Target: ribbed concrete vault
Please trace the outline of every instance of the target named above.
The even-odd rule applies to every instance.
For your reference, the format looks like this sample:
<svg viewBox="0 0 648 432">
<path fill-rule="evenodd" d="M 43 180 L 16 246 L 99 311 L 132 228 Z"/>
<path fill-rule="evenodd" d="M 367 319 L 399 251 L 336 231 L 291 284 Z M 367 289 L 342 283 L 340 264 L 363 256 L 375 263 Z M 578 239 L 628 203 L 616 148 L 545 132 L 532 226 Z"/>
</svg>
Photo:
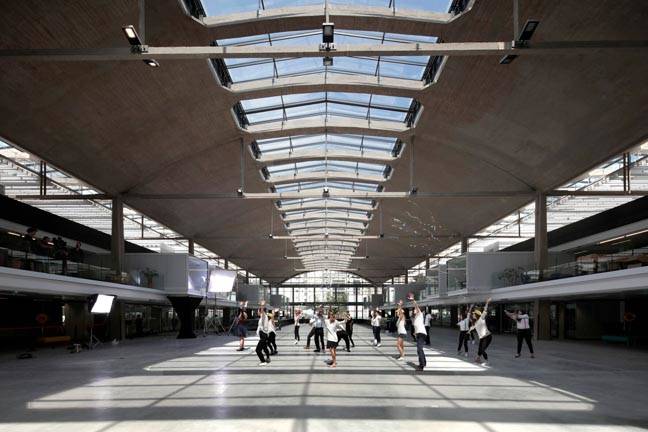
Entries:
<svg viewBox="0 0 648 432">
<path fill-rule="evenodd" d="M 298 133 L 359 132 L 348 125 L 301 124 L 290 130 L 241 131 L 230 109 L 240 100 L 296 91 L 286 84 L 245 89 L 244 95 L 220 86 L 206 61 L 166 61 L 156 70 L 137 62 L 25 62 L 1 60 L 0 93 L 0 135 L 108 193 L 174 194 L 234 192 L 239 186 L 241 141 Z M 523 57 L 504 67 L 493 57 L 449 57 L 437 82 L 418 91 L 390 88 L 380 92 L 414 97 L 425 107 L 415 127 L 396 132 L 406 143 L 415 136 L 415 183 L 420 191 L 526 191 L 551 189 L 646 138 L 648 55 L 628 51 L 618 53 L 609 51 L 574 55 L 548 55 Z M 448 235 L 470 235 L 529 201 L 521 196 L 494 198 L 421 198 L 384 200 L 380 203 L 385 239 L 361 239 L 358 251 L 372 257 L 357 264 L 357 274 L 376 282 L 384 281 L 457 241 Z M 146 200 L 126 197 L 128 204 L 273 283 L 295 275 L 295 263 L 284 259 L 286 242 L 267 238 L 271 229 L 275 235 L 286 235 L 273 202 L 261 200 Z M 120 0 L 101 2 L 35 0 L 0 3 L 0 49 L 35 48 L 89 48 L 125 46 L 121 25 L 138 23 L 138 1 Z M 610 0 L 586 4 L 578 0 L 521 1 L 521 17 L 541 20 L 533 41 L 608 40 L 647 40 L 648 3 Z M 471 9 L 458 19 L 409 22 L 402 17 L 362 16 L 356 12 L 332 16 L 337 28 L 401 32 L 438 36 L 447 42 L 476 41 L 507 41 L 512 39 L 511 2 L 476 1 Z M 210 27 L 187 16 L 177 0 L 146 1 L 146 43 L 155 46 L 207 45 L 215 39 L 262 33 L 317 28 L 323 16 L 274 17 Z M 394 173 L 387 183 L 389 192 L 409 189 L 411 151 L 390 163 Z M 257 164 L 246 154 L 246 191 L 267 192 Z M 302 83 L 299 91 L 350 90 L 344 83 Z M 379 235 L 378 217 L 370 220 L 366 234 Z M 366 93 L 373 84 L 369 81 L 355 90 Z M 297 254 L 291 245 L 287 255 Z"/>
</svg>

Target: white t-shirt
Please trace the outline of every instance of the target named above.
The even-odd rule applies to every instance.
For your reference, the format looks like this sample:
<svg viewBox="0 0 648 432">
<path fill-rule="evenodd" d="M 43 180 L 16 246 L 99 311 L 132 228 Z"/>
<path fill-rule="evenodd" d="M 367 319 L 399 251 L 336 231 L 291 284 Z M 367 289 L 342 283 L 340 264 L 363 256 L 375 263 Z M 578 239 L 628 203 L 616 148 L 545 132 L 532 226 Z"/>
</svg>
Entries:
<svg viewBox="0 0 648 432">
<path fill-rule="evenodd" d="M 427 335 L 427 332 L 425 328 L 424 323 L 423 313 L 419 311 L 415 316 L 413 320 L 414 329 L 416 334 L 420 334 Z"/>
<path fill-rule="evenodd" d="M 257 329 L 257 335 L 260 332 L 268 333 L 268 320 L 269 322 L 267 315 L 264 313 L 259 317 Z"/>
<path fill-rule="evenodd" d="M 458 322 L 457 324 L 459 327 L 461 332 L 462 331 L 468 331 L 470 327 L 470 321 L 468 317 Z"/>
<path fill-rule="evenodd" d="M 339 328 L 339 330 L 344 330 L 343 323 L 345 322 L 336 320 L 331 323 L 328 319 L 325 322 L 325 326 L 326 340 L 333 342 L 338 342 L 337 332 Z"/>
<path fill-rule="evenodd" d="M 430 322 L 432 318 L 431 314 L 429 313 L 428 313 L 425 315 L 424 324 L 427 328 L 428 327 L 430 326 Z"/>
<path fill-rule="evenodd" d="M 275 328 L 274 321 L 272 319 L 268 319 L 268 333 L 277 333 L 275 332 Z"/>
<path fill-rule="evenodd" d="M 300 326 L 300 324 L 301 314 L 296 316 L 295 315 L 294 324 L 296 326 Z"/>
<path fill-rule="evenodd" d="M 528 314 L 520 314 L 519 316 L 518 314 L 516 321 L 516 325 L 518 330 L 525 330 L 530 328 L 529 318 Z"/>
<path fill-rule="evenodd" d="M 406 335 L 407 333 L 405 325 L 405 319 L 403 318 L 404 319 L 399 319 L 397 325 L 397 330 L 399 335 L 402 334 Z"/>
<path fill-rule="evenodd" d="M 486 323 L 487 313 L 487 308 L 485 307 L 479 319 L 475 323 L 471 329 L 475 329 L 478 334 L 480 340 L 486 337 L 491 334 L 488 328 Z"/>
<path fill-rule="evenodd" d="M 379 315 L 375 316 L 377 317 L 372 318 L 371 323 L 372 326 L 376 327 L 380 327 L 381 316 Z"/>
</svg>

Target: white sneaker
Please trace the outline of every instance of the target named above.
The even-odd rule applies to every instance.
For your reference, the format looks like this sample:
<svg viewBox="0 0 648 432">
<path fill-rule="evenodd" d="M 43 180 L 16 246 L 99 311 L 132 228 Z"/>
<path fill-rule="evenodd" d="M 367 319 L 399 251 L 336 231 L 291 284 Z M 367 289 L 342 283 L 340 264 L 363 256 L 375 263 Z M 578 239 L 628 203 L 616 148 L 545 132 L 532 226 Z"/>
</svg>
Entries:
<svg viewBox="0 0 648 432">
<path fill-rule="evenodd" d="M 403 361 L 406 359 L 402 356 L 397 359 L 399 361 Z"/>
<path fill-rule="evenodd" d="M 380 347 L 381 345 L 381 343 L 379 343 L 375 346 Z"/>
<path fill-rule="evenodd" d="M 261 362 L 260 361 L 259 366 L 267 366 L 267 362 Z"/>
<path fill-rule="evenodd" d="M 484 361 L 481 365 L 481 366 L 486 367 L 490 367 L 488 362 L 486 361 Z"/>
<path fill-rule="evenodd" d="M 297 345 L 298 343 L 298 341 L 296 341 L 295 340 L 294 345 Z"/>
<path fill-rule="evenodd" d="M 378 340 L 374 339 L 373 344 L 375 347 L 377 345 L 377 341 Z"/>
</svg>

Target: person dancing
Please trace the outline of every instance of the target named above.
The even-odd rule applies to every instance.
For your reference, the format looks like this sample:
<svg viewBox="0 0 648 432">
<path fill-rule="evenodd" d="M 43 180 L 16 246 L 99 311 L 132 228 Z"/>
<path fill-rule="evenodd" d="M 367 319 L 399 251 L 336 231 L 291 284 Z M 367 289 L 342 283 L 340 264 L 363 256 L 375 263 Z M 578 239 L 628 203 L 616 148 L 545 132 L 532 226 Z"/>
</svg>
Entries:
<svg viewBox="0 0 648 432">
<path fill-rule="evenodd" d="M 268 318 L 266 314 L 265 307 L 265 302 L 263 299 L 258 310 L 259 318 L 258 324 L 256 332 L 259 338 L 256 348 L 256 353 L 260 361 L 259 366 L 266 366 L 270 361 L 270 353 L 268 349 L 268 334 L 269 330 L 268 323 Z"/>
<path fill-rule="evenodd" d="M 469 313 L 466 311 L 460 315 L 461 320 L 457 322 L 457 326 L 459 326 L 459 334 L 458 355 L 462 355 L 462 344 L 464 349 L 464 356 L 468 358 L 468 341 L 470 338 L 469 334 L 470 322 L 470 318 Z M 472 304 L 471 306 L 468 311 L 472 310 Z"/>
<path fill-rule="evenodd" d="M 355 348 L 355 344 L 352 338 L 354 321 L 349 312 L 346 313 L 345 325 L 345 329 L 352 346 L 353 347 Z"/>
<path fill-rule="evenodd" d="M 300 322 L 302 315 L 302 313 L 300 309 L 295 310 L 294 325 L 294 337 L 295 341 L 294 344 L 297 345 L 300 341 Z"/>
<path fill-rule="evenodd" d="M 371 323 L 374 336 L 374 346 L 379 347 L 381 346 L 381 321 L 382 317 L 379 313 L 378 309 L 375 309 L 372 316 Z"/>
<path fill-rule="evenodd" d="M 486 320 L 487 316 L 488 308 L 491 298 L 489 298 L 486 303 L 482 311 L 476 310 L 472 313 L 475 320 L 474 324 L 468 331 L 476 330 L 479 338 L 479 346 L 477 355 L 475 359 L 475 363 L 480 363 L 484 366 L 488 366 L 488 355 L 486 351 L 492 340 L 492 335 L 488 328 Z M 482 363 L 482 356 L 484 360 Z"/>
<path fill-rule="evenodd" d="M 531 358 L 535 358 L 534 354 L 534 350 L 532 342 L 532 335 L 530 325 L 530 319 L 528 314 L 520 309 L 518 309 L 514 314 L 505 310 L 506 315 L 514 321 L 516 325 L 517 343 L 517 353 L 514 357 L 519 358 L 521 355 L 522 344 L 524 340 L 529 348 Z"/>
<path fill-rule="evenodd" d="M 315 329 L 315 333 L 314 335 L 316 348 L 314 352 L 319 352 L 325 350 L 324 339 L 324 328 L 326 320 L 324 316 L 324 311 L 321 305 L 317 313 L 314 324 Z"/>
<path fill-rule="evenodd" d="M 239 338 L 239 347 L 236 351 L 241 351 L 245 350 L 245 339 L 247 336 L 247 315 L 246 311 L 247 307 L 247 301 L 243 301 L 245 302 L 240 302 L 238 311 L 236 319 L 236 333 Z"/>
<path fill-rule="evenodd" d="M 406 318 L 405 313 L 402 307 L 403 302 L 404 301 L 400 300 L 396 311 L 397 321 L 397 335 L 396 346 L 399 353 L 398 361 L 404 361 L 405 357 L 404 350 L 404 341 L 407 336 L 407 332 L 405 324 L 406 322 Z"/>
<path fill-rule="evenodd" d="M 328 318 L 325 322 L 326 338 L 326 346 L 331 356 L 331 360 L 329 366 L 331 368 L 335 368 L 337 365 L 337 355 L 338 337 L 337 335 L 339 330 L 344 329 L 343 325 L 345 321 L 337 321 L 334 313 L 331 309 L 328 314 Z"/>
<path fill-rule="evenodd" d="M 426 364 L 426 358 L 424 350 L 424 345 L 426 345 L 427 333 L 424 324 L 424 318 L 423 313 L 415 300 L 413 295 L 408 295 L 408 300 L 414 303 L 413 318 L 413 325 L 416 338 L 418 360 L 419 364 L 416 370 L 419 371 L 424 371 Z"/>
<path fill-rule="evenodd" d="M 270 349 L 270 354 L 275 356 L 278 352 L 277 349 L 276 338 L 275 315 L 276 317 L 276 310 L 269 314 L 268 327 L 268 345 Z"/>
</svg>

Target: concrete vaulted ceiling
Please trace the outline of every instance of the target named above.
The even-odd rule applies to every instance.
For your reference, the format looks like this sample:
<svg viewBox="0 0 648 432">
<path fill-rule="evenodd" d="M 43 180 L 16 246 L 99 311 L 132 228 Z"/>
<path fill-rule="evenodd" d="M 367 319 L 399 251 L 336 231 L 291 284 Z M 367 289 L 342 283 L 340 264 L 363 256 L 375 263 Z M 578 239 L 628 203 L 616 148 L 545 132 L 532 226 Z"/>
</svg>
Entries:
<svg viewBox="0 0 648 432">
<path fill-rule="evenodd" d="M 450 57 L 436 83 L 414 95 L 425 107 L 415 128 L 414 177 L 419 191 L 444 192 L 549 190 L 645 139 L 648 134 L 648 56 L 643 52 L 594 51 L 568 55 L 549 54 L 523 57 L 504 67 L 495 56 Z M 238 95 L 219 86 L 206 60 L 165 60 L 158 69 L 133 61 L 95 62 L 52 62 L 0 59 L 0 135 L 107 193 L 174 194 L 234 192 L 240 185 L 240 140 L 245 137 L 231 112 Z M 371 257 L 353 264 L 359 275 L 379 283 L 459 241 L 446 235 L 470 235 L 530 201 L 529 196 L 508 197 L 387 199 L 380 203 L 385 238 L 362 240 L 357 253 Z M 295 262 L 282 257 L 296 254 L 291 242 L 268 239 L 271 229 L 276 236 L 287 234 L 270 200 L 153 200 L 128 198 L 126 203 L 185 236 L 198 238 L 199 243 L 270 282 L 279 282 L 295 274 Z M 139 22 L 139 1 L 26 0 L 0 3 L 0 49 L 124 47 L 126 43 L 120 27 Z M 533 18 L 541 21 L 533 41 L 648 40 L 648 3 L 634 0 L 584 2 L 580 0 L 521 0 L 521 19 Z M 208 27 L 186 15 L 178 0 L 146 1 L 146 43 L 153 46 L 205 46 L 217 38 L 319 27 L 324 17 L 278 18 Z M 512 39 L 512 1 L 476 0 L 469 11 L 448 23 L 411 23 L 404 29 L 400 17 L 332 16 L 337 28 L 371 30 L 440 36 L 446 42 L 479 41 L 508 41 Z M 409 187 L 410 151 L 406 150 L 401 158 L 391 163 L 394 172 L 385 187 L 389 191 L 406 191 Z M 247 152 L 245 175 L 247 192 L 267 192 L 267 185 Z M 368 235 L 379 234 L 379 217 L 369 223 Z M 342 83 L 327 90 L 351 90 Z"/>
</svg>

